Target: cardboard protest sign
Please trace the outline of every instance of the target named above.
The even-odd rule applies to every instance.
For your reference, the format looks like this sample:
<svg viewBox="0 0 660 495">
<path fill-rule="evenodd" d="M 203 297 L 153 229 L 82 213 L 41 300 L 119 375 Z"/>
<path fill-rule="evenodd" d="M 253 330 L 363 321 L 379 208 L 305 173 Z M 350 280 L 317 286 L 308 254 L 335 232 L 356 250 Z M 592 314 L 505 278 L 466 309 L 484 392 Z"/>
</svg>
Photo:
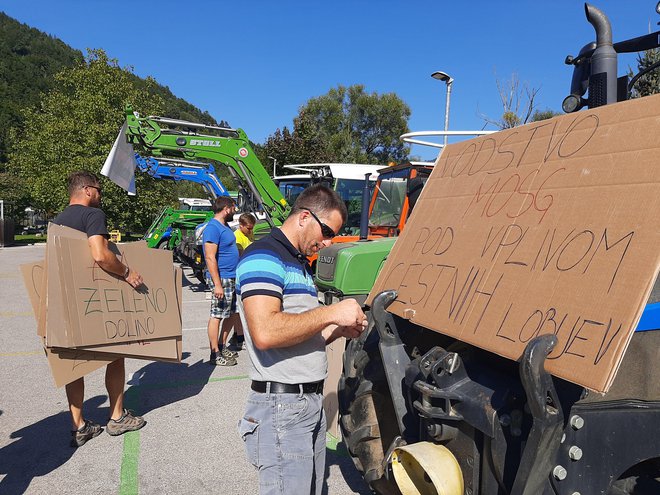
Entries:
<svg viewBox="0 0 660 495">
<path fill-rule="evenodd" d="M 70 343 L 67 347 L 79 347 L 181 336 L 181 321 L 172 271 L 172 253 L 168 251 L 144 249 L 143 245 L 130 243 L 119 246 L 122 260 L 142 274 L 144 285 L 136 290 L 123 280 L 102 270 L 93 260 L 86 242 L 57 236 L 56 240 L 60 263 L 60 275 L 64 281 L 64 296 L 71 332 L 67 337 Z"/>
<path fill-rule="evenodd" d="M 555 375 L 600 392 L 607 392 L 646 302 L 660 266 L 660 230 L 656 221 L 660 200 L 660 169 L 656 145 L 660 134 L 660 96 L 652 96 L 559 117 L 448 146 L 438 160 L 406 226 L 378 278 L 368 301 L 381 291 L 394 288 L 399 294 L 388 310 L 415 323 L 515 360 L 520 357 L 527 343 L 539 334 L 555 333 L 559 342 L 546 363 L 546 369 Z"/>
<path fill-rule="evenodd" d="M 60 387 L 69 383 L 110 363 L 119 356 L 109 356 L 99 353 L 80 351 L 69 354 L 60 355 L 47 348 L 45 335 L 40 334 L 44 350 L 56 387 Z M 25 264 L 20 266 L 23 279 L 35 316 L 38 327 L 40 322 L 45 323 L 45 308 L 46 279 L 46 271 L 43 262 Z"/>
<path fill-rule="evenodd" d="M 326 416 L 326 431 L 336 438 L 340 438 L 339 419 L 338 388 L 343 366 L 343 356 L 346 345 L 346 338 L 342 337 L 326 346 L 326 352 L 328 364 L 328 373 L 324 384 L 323 397 L 323 406 Z"/>
<path fill-rule="evenodd" d="M 182 354 L 182 336 L 159 339 L 141 340 L 126 342 L 119 344 L 110 344 L 80 347 L 76 349 L 81 349 L 98 352 L 119 354 L 135 358 L 161 360 L 180 362 Z M 174 285 L 177 295 L 177 302 L 179 319 L 181 322 L 181 314 L 182 294 L 181 290 L 182 282 L 182 269 L 179 267 L 173 267 L 174 279 Z"/>
<path fill-rule="evenodd" d="M 39 315 L 39 306 L 43 291 L 42 284 L 44 277 L 44 261 L 20 265 L 20 269 L 30 302 L 37 321 L 38 323 Z"/>
<path fill-rule="evenodd" d="M 86 234 L 71 228 L 50 223 L 48 227 L 48 233 L 46 249 L 46 279 L 51 282 L 46 284 L 46 298 L 41 301 L 40 320 L 45 320 L 45 326 L 38 325 L 38 334 L 47 337 L 47 346 L 56 347 L 70 347 L 71 337 L 67 334 L 70 324 L 64 305 L 63 296 L 65 289 L 63 281 L 60 275 L 60 267 L 55 240 L 57 236 L 62 236 L 87 241 Z"/>
<path fill-rule="evenodd" d="M 46 348 L 46 339 L 42 337 L 42 341 L 51 372 L 56 386 L 60 387 L 100 368 L 121 357 L 130 357 L 140 359 L 150 359 L 168 362 L 181 362 L 182 352 L 182 337 L 177 337 L 158 340 L 133 342 L 121 344 L 109 345 L 86 349 Z M 20 266 L 24 281 L 35 316 L 38 323 L 42 296 L 45 292 L 46 279 L 44 266 L 45 262 L 30 263 Z M 182 302 L 182 294 L 180 290 L 182 279 L 182 269 L 174 266 L 174 277 L 178 303 L 180 309 Z"/>
</svg>

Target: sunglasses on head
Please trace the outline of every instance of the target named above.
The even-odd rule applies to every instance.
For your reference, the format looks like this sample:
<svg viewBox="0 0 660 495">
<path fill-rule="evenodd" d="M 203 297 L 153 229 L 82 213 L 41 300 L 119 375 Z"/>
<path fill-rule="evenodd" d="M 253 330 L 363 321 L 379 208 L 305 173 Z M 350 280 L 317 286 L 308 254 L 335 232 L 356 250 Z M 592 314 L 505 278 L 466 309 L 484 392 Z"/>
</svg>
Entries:
<svg viewBox="0 0 660 495">
<path fill-rule="evenodd" d="M 317 222 L 320 226 L 322 234 L 324 238 L 330 239 L 334 238 L 336 234 L 335 234 L 334 230 L 324 223 L 320 221 L 316 214 L 311 210 L 306 208 L 302 208 L 303 210 L 308 211 Z"/>
</svg>

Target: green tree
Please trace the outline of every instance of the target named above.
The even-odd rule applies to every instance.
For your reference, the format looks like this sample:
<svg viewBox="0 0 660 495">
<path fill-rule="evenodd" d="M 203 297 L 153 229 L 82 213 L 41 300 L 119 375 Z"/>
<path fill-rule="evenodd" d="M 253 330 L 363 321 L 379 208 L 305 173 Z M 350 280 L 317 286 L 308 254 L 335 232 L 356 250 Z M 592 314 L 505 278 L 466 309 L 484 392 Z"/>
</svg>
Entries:
<svg viewBox="0 0 660 495">
<path fill-rule="evenodd" d="M 660 93 L 660 68 L 655 68 L 648 73 L 640 77 L 636 82 L 631 93 L 631 98 L 637 98 Z M 637 55 L 637 61 L 638 71 L 646 70 L 655 64 L 660 62 L 660 49 L 649 50 Z M 633 77 L 633 72 L 629 69 L 629 77 Z"/>
<path fill-rule="evenodd" d="M 134 109 L 143 114 L 157 114 L 162 111 L 163 99 L 151 91 L 156 82 L 149 77 L 139 85 L 130 69 L 122 69 L 114 59 L 109 59 L 103 50 L 90 50 L 85 60 L 56 74 L 53 89 L 45 94 L 39 106 L 29 108 L 23 112 L 23 126 L 11 133 L 11 147 L 8 167 L 11 174 L 21 179 L 32 201 L 32 206 L 45 211 L 50 217 L 65 207 L 68 202 L 65 179 L 72 171 L 85 169 L 98 174 L 124 120 L 123 111 L 125 104 L 131 103 Z M 137 196 L 132 197 L 103 177 L 103 209 L 107 212 L 109 227 L 133 231 L 144 231 L 163 204 L 177 203 L 173 185 L 168 181 L 159 181 L 138 173 L 136 177 Z"/>
<path fill-rule="evenodd" d="M 411 113 L 409 108 L 395 93 L 381 94 L 366 92 L 363 85 L 356 85 L 345 87 L 340 85 L 324 95 L 310 99 L 301 107 L 294 121 L 293 132 L 287 128 L 279 129 L 267 139 L 260 151 L 260 158 L 272 156 L 282 163 L 344 162 L 349 163 L 384 163 L 405 161 L 410 148 L 398 138 L 409 130 L 407 123 Z"/>
<path fill-rule="evenodd" d="M 559 112 L 556 112 L 550 109 L 546 109 L 544 110 L 535 110 L 530 120 L 531 122 L 535 122 L 550 119 L 556 116 L 563 115 Z"/>
</svg>

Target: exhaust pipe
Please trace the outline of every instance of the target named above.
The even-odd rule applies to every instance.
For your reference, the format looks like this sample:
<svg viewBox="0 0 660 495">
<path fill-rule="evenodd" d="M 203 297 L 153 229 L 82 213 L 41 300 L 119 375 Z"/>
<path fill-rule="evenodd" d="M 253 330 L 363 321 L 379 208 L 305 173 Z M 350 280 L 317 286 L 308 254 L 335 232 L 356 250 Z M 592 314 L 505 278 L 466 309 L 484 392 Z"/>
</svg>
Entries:
<svg viewBox="0 0 660 495">
<path fill-rule="evenodd" d="M 369 206 L 371 200 L 370 187 L 370 183 L 369 179 L 372 173 L 366 173 L 365 176 L 363 189 L 362 194 L 362 209 L 361 211 L 359 239 L 360 241 L 364 241 L 368 239 Z"/>
<path fill-rule="evenodd" d="M 611 25 L 606 15 L 599 9 L 585 2 L 585 11 L 588 22 L 593 26 L 596 32 L 596 48 L 591 58 L 591 75 L 589 79 L 589 107 L 592 108 L 617 102 L 617 54 L 613 47 Z"/>
<path fill-rule="evenodd" d="M 403 495 L 463 495 L 464 491 L 463 475 L 457 460 L 451 452 L 444 446 L 428 442 L 420 442 L 403 446 L 395 449 L 392 454 L 392 470 L 398 487 Z"/>
</svg>

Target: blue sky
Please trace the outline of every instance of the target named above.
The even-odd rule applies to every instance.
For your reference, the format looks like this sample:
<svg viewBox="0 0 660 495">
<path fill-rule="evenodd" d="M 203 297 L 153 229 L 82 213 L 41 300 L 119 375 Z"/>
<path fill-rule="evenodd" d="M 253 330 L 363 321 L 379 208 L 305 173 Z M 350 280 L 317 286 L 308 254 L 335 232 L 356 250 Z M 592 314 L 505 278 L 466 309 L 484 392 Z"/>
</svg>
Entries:
<svg viewBox="0 0 660 495">
<path fill-rule="evenodd" d="M 444 126 L 445 84 L 429 77 L 436 69 L 449 73 L 453 78 L 449 129 L 454 130 L 481 129 L 485 124 L 480 114 L 496 119 L 501 111 L 495 79 L 506 80 L 514 71 L 522 82 L 540 90 L 537 96 L 538 108 L 559 111 L 562 99 L 568 94 L 572 71 L 563 62 L 566 55 L 576 54 L 583 45 L 595 38 L 593 29 L 585 20 L 583 2 L 573 0 L 541 1 L 348 1 L 193 1 L 1 0 L 0 9 L 13 18 L 55 36 L 77 49 L 102 48 L 124 66 L 133 66 L 136 75 L 154 77 L 180 97 L 246 131 L 251 140 L 262 143 L 275 129 L 291 125 L 300 105 L 338 85 L 364 84 L 368 92 L 395 93 L 411 107 L 410 129 L 416 131 L 440 129 Z M 611 19 L 615 42 L 659 29 L 653 0 L 594 0 L 593 4 L 603 10 Z M 619 58 L 619 74 L 635 63 L 631 55 Z M 412 151 L 423 158 L 434 158 L 435 152 L 417 147 Z"/>
</svg>

